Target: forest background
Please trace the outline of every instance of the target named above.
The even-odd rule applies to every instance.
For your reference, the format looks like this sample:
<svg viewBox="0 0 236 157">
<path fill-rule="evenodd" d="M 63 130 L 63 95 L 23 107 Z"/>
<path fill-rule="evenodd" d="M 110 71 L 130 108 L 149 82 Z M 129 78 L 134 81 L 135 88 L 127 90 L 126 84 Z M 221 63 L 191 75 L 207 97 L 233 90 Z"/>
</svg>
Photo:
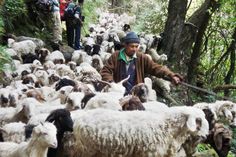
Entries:
<svg viewBox="0 0 236 157">
<path fill-rule="evenodd" d="M 89 24 L 94 23 L 98 20 L 98 14 L 97 10 L 108 10 L 115 13 L 126 13 L 132 15 L 136 15 L 136 23 L 130 27 L 136 32 L 144 32 L 149 34 L 164 35 L 161 44 L 158 50 L 159 55 L 163 53 L 168 54 L 168 61 L 163 63 L 174 71 L 179 73 L 184 76 L 184 81 L 190 84 L 204 89 L 210 93 L 214 92 L 217 96 L 182 86 L 174 87 L 172 94 L 176 101 L 187 105 L 191 105 L 196 102 L 202 101 L 209 102 L 224 98 L 228 98 L 236 103 L 236 71 L 235 67 L 236 55 L 236 0 L 144 0 L 140 1 L 134 0 L 85 0 L 83 10 L 86 18 L 84 27 L 87 31 Z M 51 35 L 50 24 L 50 16 L 39 11 L 35 5 L 36 0 L 1 0 L 0 5 L 0 72 L 4 71 L 4 64 L 12 61 L 11 58 L 4 51 L 6 44 L 4 41 L 4 34 L 9 33 L 39 38 L 43 40 L 47 43 L 50 39 Z M 236 138 L 234 138 L 232 152 L 236 153 Z M 85 30 L 82 35 L 85 35 Z"/>
</svg>

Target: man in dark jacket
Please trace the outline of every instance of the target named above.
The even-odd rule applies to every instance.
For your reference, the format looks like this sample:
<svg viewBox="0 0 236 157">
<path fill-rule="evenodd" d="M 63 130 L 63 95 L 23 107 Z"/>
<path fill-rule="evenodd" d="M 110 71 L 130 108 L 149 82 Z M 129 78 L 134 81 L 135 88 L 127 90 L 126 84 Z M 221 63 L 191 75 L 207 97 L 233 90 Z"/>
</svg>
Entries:
<svg viewBox="0 0 236 157">
<path fill-rule="evenodd" d="M 171 80 L 173 84 L 177 85 L 178 84 L 182 81 L 182 77 L 178 74 L 175 73 L 170 70 L 165 66 L 160 65 L 154 62 L 146 55 L 142 53 L 138 52 L 138 51 L 140 40 L 137 35 L 133 32 L 129 32 L 124 39 L 125 44 L 125 48 L 112 54 L 101 71 L 100 71 L 102 78 L 102 80 L 112 82 L 112 81 L 117 82 L 118 82 L 130 75 L 129 79 L 124 85 L 126 89 L 126 94 L 128 94 L 134 85 L 144 82 L 144 78 L 148 74 L 152 75 L 166 79 Z"/>
<path fill-rule="evenodd" d="M 76 50 L 82 49 L 81 48 L 80 42 L 81 34 L 81 27 L 83 26 L 82 9 L 83 1 L 85 0 L 78 0 L 78 4 L 76 5 L 72 2 L 70 2 L 65 10 L 65 15 L 66 27 L 67 39 L 68 45 Z"/>
</svg>

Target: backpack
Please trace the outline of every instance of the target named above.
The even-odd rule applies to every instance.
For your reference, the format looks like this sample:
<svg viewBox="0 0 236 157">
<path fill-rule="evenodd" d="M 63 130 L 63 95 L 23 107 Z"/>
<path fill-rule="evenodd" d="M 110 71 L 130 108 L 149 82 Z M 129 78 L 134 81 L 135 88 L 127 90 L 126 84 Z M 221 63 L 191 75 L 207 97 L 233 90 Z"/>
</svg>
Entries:
<svg viewBox="0 0 236 157">
<path fill-rule="evenodd" d="M 36 5 L 38 8 L 40 10 L 44 12 L 51 12 L 52 10 L 53 4 L 52 0 L 37 0 Z"/>
<path fill-rule="evenodd" d="M 65 10 L 65 16 L 70 18 L 74 18 L 74 16 L 77 8 L 76 4 L 74 7 L 70 7 L 68 4 L 68 6 Z"/>
</svg>

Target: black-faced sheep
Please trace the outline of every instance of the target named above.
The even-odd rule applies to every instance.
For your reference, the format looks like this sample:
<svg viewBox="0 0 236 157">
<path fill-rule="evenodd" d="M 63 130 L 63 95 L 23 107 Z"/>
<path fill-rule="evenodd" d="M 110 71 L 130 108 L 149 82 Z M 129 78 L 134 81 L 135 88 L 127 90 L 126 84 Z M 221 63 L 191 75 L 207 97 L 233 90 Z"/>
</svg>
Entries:
<svg viewBox="0 0 236 157">
<path fill-rule="evenodd" d="M 55 90 L 57 91 L 63 87 L 66 86 L 71 86 L 75 87 L 76 83 L 72 80 L 66 78 L 62 78 L 64 79 L 60 79 L 56 84 L 56 86 Z"/>
<path fill-rule="evenodd" d="M 56 126 L 57 130 L 57 135 L 58 147 L 56 148 L 49 148 L 47 157 L 56 157 L 62 152 L 63 148 L 63 142 L 62 140 L 65 132 L 68 131 L 72 132 L 73 130 L 73 122 L 70 115 L 70 112 L 64 109 L 58 109 L 54 111 L 46 118 L 46 121 L 53 123 Z"/>
</svg>

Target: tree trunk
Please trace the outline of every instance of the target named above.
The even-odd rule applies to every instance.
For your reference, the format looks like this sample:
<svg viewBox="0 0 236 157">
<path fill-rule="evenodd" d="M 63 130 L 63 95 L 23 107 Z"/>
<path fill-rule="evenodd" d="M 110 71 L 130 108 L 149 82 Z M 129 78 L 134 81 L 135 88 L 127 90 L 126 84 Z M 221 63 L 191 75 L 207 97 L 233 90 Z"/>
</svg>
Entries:
<svg viewBox="0 0 236 157">
<path fill-rule="evenodd" d="M 163 52 L 168 55 L 168 60 L 171 62 L 175 60 L 175 61 L 176 65 L 179 65 L 181 63 L 177 60 L 174 59 L 179 55 L 178 54 L 180 53 L 179 46 L 180 43 L 179 42 L 181 38 L 182 30 L 184 26 L 185 18 L 187 9 L 187 0 L 171 0 L 169 1 L 168 12 L 168 16 L 164 31 L 163 46 Z"/>
<path fill-rule="evenodd" d="M 203 4 L 193 15 L 189 20 L 189 22 L 194 24 L 198 29 L 197 35 L 196 38 L 189 63 L 187 74 L 187 78 L 188 82 L 193 83 L 195 83 L 195 77 L 197 73 L 197 68 L 199 63 L 199 59 L 200 57 L 202 44 L 204 33 L 207 28 L 208 24 L 212 14 L 210 14 L 210 12 L 213 13 L 220 5 L 216 1 L 212 0 L 206 0 Z M 207 10 L 212 10 L 210 11 Z"/>
<path fill-rule="evenodd" d="M 232 38 L 233 39 L 228 49 L 227 48 L 227 52 L 231 52 L 230 55 L 230 68 L 224 80 L 226 85 L 231 83 L 231 80 L 233 76 L 235 69 L 235 61 L 236 57 L 235 54 L 236 56 L 235 52 L 236 54 L 235 48 L 236 50 L 236 29 L 235 27 L 234 32 Z M 228 89 L 225 89 L 224 91 L 224 95 L 226 96 L 230 96 L 228 95 L 230 94 Z"/>
<path fill-rule="evenodd" d="M 168 54 L 169 66 L 172 65 L 178 71 L 184 74 L 188 75 L 187 80 L 191 82 L 193 77 L 194 78 L 200 55 L 200 47 L 201 49 L 203 35 L 207 27 L 209 21 L 212 15 L 207 10 L 211 9 L 213 13 L 217 7 L 219 7 L 217 3 L 213 0 L 206 0 L 197 11 L 193 13 L 193 15 L 189 18 L 188 22 L 185 22 L 186 13 L 187 9 L 187 0 L 170 0 L 168 8 L 168 16 L 164 31 L 163 44 L 163 48 L 162 46 L 163 53 Z M 194 42 L 195 42 L 194 49 L 195 50 L 191 51 Z"/>
<path fill-rule="evenodd" d="M 233 85 L 227 84 L 225 85 L 220 85 L 213 88 L 214 93 L 215 92 L 218 92 L 222 90 L 229 90 L 232 89 L 230 90 L 234 89 L 235 90 L 236 89 L 236 85 Z"/>
</svg>

